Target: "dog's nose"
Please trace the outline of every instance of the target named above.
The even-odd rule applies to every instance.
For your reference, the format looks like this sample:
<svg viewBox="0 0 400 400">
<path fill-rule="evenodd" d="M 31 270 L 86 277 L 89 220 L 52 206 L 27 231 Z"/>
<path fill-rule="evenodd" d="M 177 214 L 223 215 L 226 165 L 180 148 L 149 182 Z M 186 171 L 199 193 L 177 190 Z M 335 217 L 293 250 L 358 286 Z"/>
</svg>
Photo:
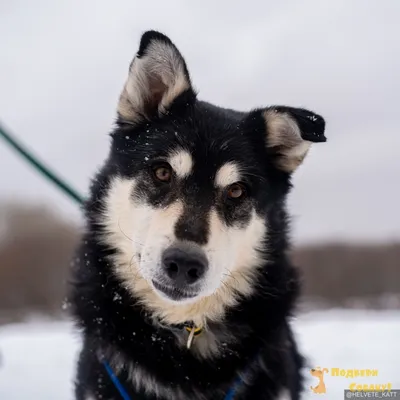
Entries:
<svg viewBox="0 0 400 400">
<path fill-rule="evenodd" d="M 191 248 L 170 247 L 164 251 L 162 258 L 162 262 L 164 270 L 169 278 L 179 287 L 184 287 L 184 286 L 196 283 L 204 274 L 208 266 L 207 258 L 201 249 Z"/>
</svg>

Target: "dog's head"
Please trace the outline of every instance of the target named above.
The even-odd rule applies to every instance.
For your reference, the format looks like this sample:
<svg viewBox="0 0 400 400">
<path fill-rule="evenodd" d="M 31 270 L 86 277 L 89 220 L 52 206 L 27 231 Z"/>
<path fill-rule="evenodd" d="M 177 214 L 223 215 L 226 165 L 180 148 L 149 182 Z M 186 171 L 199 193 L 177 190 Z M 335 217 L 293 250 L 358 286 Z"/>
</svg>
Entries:
<svg viewBox="0 0 400 400">
<path fill-rule="evenodd" d="M 119 100 L 117 126 L 112 136 L 111 153 L 102 174 L 107 176 L 107 185 L 99 189 L 104 194 L 103 211 L 101 220 L 104 241 L 115 250 L 114 267 L 117 274 L 133 294 L 170 322 L 178 322 L 189 317 L 195 319 L 212 305 L 215 317 L 226 305 L 233 304 L 237 295 L 250 295 L 253 289 L 252 283 L 259 269 L 265 265 L 269 235 L 279 235 L 278 229 L 285 231 L 283 209 L 284 200 L 288 191 L 290 174 L 301 164 L 312 142 L 325 142 L 323 118 L 307 110 L 280 106 L 259 109 L 246 113 L 223 109 L 197 100 L 185 61 L 173 43 L 164 35 L 151 31 L 143 34 L 138 52 L 130 65 L 128 77 Z"/>
</svg>

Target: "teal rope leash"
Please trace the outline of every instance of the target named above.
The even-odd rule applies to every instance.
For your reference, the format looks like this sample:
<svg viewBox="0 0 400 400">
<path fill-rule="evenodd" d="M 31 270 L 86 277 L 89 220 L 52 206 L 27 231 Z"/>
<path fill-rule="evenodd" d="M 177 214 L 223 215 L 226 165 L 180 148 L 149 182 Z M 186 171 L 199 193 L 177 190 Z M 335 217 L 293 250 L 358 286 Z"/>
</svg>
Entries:
<svg viewBox="0 0 400 400">
<path fill-rule="evenodd" d="M 82 205 L 83 198 L 63 180 L 59 177 L 21 144 L 11 134 L 7 133 L 0 124 L 0 136 L 23 158 L 36 170 L 42 174 L 45 178 L 54 184 L 65 194 L 77 203 Z M 110 365 L 105 361 L 102 362 L 111 380 L 121 396 L 123 400 L 131 400 L 129 395 L 118 378 L 113 371 Z M 242 380 L 238 377 L 235 382 L 226 395 L 224 400 L 233 400 L 238 387 L 242 384 Z"/>
<path fill-rule="evenodd" d="M 83 202 L 83 198 L 70 186 L 62 179 L 59 177 L 52 171 L 42 162 L 21 144 L 17 140 L 14 136 L 6 132 L 4 128 L 0 124 L 0 136 L 23 158 L 35 169 L 43 175 L 46 179 L 50 181 L 58 187 L 61 191 L 72 199 L 77 203 L 81 204 Z"/>
</svg>

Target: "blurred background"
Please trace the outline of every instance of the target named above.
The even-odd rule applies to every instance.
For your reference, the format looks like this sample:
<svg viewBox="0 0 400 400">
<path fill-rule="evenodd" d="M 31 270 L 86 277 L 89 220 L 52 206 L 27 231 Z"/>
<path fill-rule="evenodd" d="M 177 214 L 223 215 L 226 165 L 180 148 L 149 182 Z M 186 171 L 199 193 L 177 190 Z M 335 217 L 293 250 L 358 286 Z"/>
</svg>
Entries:
<svg viewBox="0 0 400 400">
<path fill-rule="evenodd" d="M 400 98 L 400 2 L 396 0 L 375 1 L 353 0 L 312 0 L 188 2 L 170 0 L 166 2 L 79 0 L 37 1 L 0 1 L 0 123 L 64 178 L 83 196 L 87 193 L 90 178 L 106 157 L 118 97 L 142 33 L 149 29 L 161 30 L 173 40 L 184 56 L 200 98 L 223 106 L 245 110 L 258 106 L 281 104 L 311 108 L 327 120 L 327 144 L 314 146 L 302 167 L 296 172 L 289 206 L 293 216 L 293 260 L 304 273 L 304 294 L 294 323 L 302 348 L 312 367 L 378 369 L 379 377 L 355 379 L 360 383 L 391 383 L 400 390 L 398 363 L 400 352 L 400 138 L 398 123 Z M 0 399 L 72 399 L 73 368 L 80 342 L 65 313 L 65 284 L 72 252 L 79 238 L 83 223 L 79 207 L 28 165 L 0 138 Z M 328 399 L 340 399 L 351 380 L 327 376 L 326 381 Z M 306 369 L 307 385 L 316 384 Z M 316 396 L 306 389 L 305 398 Z"/>
</svg>

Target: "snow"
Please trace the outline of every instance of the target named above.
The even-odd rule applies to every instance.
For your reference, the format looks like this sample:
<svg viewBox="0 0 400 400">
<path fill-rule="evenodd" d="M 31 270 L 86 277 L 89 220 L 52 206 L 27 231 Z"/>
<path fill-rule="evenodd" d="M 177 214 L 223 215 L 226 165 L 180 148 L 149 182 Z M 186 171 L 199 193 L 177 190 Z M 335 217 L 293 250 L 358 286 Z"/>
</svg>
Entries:
<svg viewBox="0 0 400 400">
<path fill-rule="evenodd" d="M 32 323 L 11 325 L 0 328 L 0 400 L 20 400 L 24 399 L 45 400 L 65 400 L 72 399 L 73 385 L 73 371 L 79 345 L 79 338 L 73 334 L 72 326 L 68 323 L 30 322 Z"/>
<path fill-rule="evenodd" d="M 400 388 L 400 375 L 398 369 L 398 357 L 400 353 L 400 311 L 377 312 L 333 310 L 321 312 L 314 312 L 299 316 L 293 323 L 302 350 L 310 360 L 310 367 L 349 369 L 378 369 L 378 377 L 360 377 L 352 379 L 341 377 L 336 377 L 326 374 L 325 379 L 327 390 L 326 396 L 314 395 L 308 387 L 317 385 L 315 379 L 311 377 L 308 370 L 305 371 L 307 377 L 305 399 L 325 398 L 334 400 L 343 398 L 343 390 L 353 382 L 362 383 L 392 383 L 392 388 Z M 0 328 L 0 400 L 9 400 L 38 399 L 43 400 L 72 400 L 74 367 L 79 349 L 79 338 L 69 322 L 36 321 L 19 324 L 7 325 Z"/>
</svg>

